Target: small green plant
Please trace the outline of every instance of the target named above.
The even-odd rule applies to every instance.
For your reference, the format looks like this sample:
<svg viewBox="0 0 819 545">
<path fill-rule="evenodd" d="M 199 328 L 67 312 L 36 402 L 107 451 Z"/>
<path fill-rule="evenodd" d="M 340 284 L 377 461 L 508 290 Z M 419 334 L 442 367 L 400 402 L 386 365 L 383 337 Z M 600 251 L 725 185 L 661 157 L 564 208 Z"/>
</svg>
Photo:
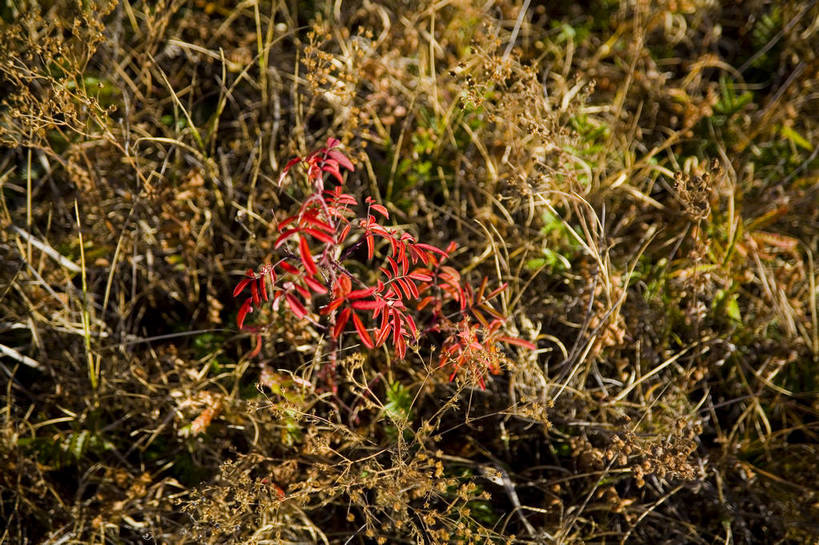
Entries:
<svg viewBox="0 0 819 545">
<path fill-rule="evenodd" d="M 719 81 L 720 93 L 718 102 L 714 105 L 714 111 L 721 115 L 714 118 L 717 125 L 722 125 L 733 115 L 739 111 L 753 100 L 753 93 L 750 91 L 745 91 L 738 95 L 737 93 L 734 82 L 726 77 L 722 75 Z"/>
</svg>

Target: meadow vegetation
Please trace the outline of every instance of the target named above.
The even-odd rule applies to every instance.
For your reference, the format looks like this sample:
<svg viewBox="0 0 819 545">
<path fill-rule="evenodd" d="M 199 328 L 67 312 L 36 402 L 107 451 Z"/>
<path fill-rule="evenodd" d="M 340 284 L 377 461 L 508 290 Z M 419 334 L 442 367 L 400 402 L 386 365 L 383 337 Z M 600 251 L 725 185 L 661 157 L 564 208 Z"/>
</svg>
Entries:
<svg viewBox="0 0 819 545">
<path fill-rule="evenodd" d="M 12 544 L 197 544 L 816 543 L 819 538 L 819 255 L 819 4 L 815 1 L 620 0 L 539 1 L 202 0 L 0 0 L 0 522 L 0 542 Z M 350 206 L 353 222 L 346 242 L 325 214 Z M 311 197 L 321 188 L 348 193 L 354 204 Z M 289 281 L 264 276 L 284 259 Z"/>
</svg>

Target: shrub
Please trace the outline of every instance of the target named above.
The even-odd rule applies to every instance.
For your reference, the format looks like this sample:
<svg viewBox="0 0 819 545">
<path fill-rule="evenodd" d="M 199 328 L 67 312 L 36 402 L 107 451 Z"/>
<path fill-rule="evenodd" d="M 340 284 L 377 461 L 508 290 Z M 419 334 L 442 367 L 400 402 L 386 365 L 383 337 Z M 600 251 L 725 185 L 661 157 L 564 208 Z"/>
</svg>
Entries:
<svg viewBox="0 0 819 545">
<path fill-rule="evenodd" d="M 457 245 L 452 241 L 445 250 L 417 240 L 413 235 L 399 228 L 381 224 L 390 217 L 387 208 L 370 197 L 365 197 L 366 213 L 359 217 L 353 208 L 360 204 L 354 196 L 343 192 L 342 169 L 353 172 L 355 167 L 340 149 L 340 140 L 330 137 L 325 146 L 305 156 L 292 158 L 282 170 L 278 183 L 281 188 L 292 168 L 302 163 L 312 191 L 306 194 L 297 213 L 277 223 L 274 247 L 281 254 L 278 260 L 248 271 L 233 292 L 235 297 L 250 289 L 237 315 L 237 326 L 257 334 L 257 352 L 261 345 L 261 326 L 245 326 L 246 316 L 263 303 L 270 302 L 276 311 L 284 304 L 291 313 L 327 330 L 334 344 L 340 343 L 343 333 L 352 327 L 363 345 L 372 350 L 390 341 L 399 359 L 405 359 L 408 349 L 433 332 L 444 336 L 439 365 L 452 364 L 451 381 L 464 368 L 483 390 L 486 372 L 498 373 L 504 358 L 497 345 L 501 343 L 534 349 L 532 342 L 501 334 L 506 317 L 492 306 L 490 301 L 505 289 L 504 285 L 487 292 L 488 278 L 484 277 L 476 291 L 447 260 Z M 363 246 L 366 246 L 366 263 L 375 267 L 374 274 L 363 278 L 344 264 L 350 260 L 363 260 Z M 318 307 L 318 316 L 313 310 L 313 297 L 325 297 L 326 303 Z M 327 174 L 339 184 L 326 189 Z"/>
</svg>

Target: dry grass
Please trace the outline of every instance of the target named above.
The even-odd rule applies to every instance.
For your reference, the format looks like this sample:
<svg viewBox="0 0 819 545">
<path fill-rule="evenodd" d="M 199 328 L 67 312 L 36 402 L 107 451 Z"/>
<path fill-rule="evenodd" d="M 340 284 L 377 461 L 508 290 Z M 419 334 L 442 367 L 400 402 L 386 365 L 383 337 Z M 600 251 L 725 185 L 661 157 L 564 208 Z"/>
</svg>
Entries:
<svg viewBox="0 0 819 545">
<path fill-rule="evenodd" d="M 0 433 L 0 542 L 17 544 L 142 543 L 813 543 L 819 538 L 819 339 L 816 256 L 819 245 L 819 5 L 814 1 L 520 2 L 242 2 L 189 0 L 89 2 L 0 2 L 0 382 L 4 396 Z M 480 390 L 464 376 L 451 384 L 437 366 L 436 337 L 402 362 L 386 351 L 344 350 L 336 377 L 327 377 L 323 332 L 273 311 L 261 353 L 253 357 L 254 339 L 236 330 L 232 288 L 244 270 L 272 256 L 275 223 L 298 206 L 298 185 L 279 191 L 274 183 L 286 159 L 312 150 L 329 136 L 338 136 L 357 165 L 348 190 L 386 203 L 394 221 L 434 244 L 460 243 L 452 262 L 471 278 L 489 276 L 510 283 L 499 304 L 509 317 L 509 334 L 538 343 L 537 352 L 508 352 L 504 370 Z"/>
</svg>

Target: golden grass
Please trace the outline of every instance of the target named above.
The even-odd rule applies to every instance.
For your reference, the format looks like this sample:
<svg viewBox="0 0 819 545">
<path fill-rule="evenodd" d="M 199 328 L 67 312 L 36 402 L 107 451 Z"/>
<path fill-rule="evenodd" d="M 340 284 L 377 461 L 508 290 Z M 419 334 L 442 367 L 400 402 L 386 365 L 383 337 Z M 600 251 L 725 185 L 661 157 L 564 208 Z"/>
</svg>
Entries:
<svg viewBox="0 0 819 545">
<path fill-rule="evenodd" d="M 814 543 L 818 526 L 819 342 L 815 258 L 819 238 L 817 2 L 699 1 L 553 3 L 513 2 L 260 2 L 124 0 L 118 2 L 6 2 L 0 4 L 0 360 L 4 399 L 0 443 L 0 539 L 5 543 Z M 473 280 L 488 276 L 510 285 L 498 305 L 510 317 L 507 334 L 537 343 L 537 351 L 508 351 L 504 368 L 482 391 L 465 376 L 452 383 L 437 365 L 440 339 L 432 331 L 403 362 L 386 350 L 343 349 L 335 376 L 330 376 L 324 331 L 269 308 L 262 352 L 252 358 L 254 339 L 236 330 L 232 289 L 245 270 L 274 256 L 272 232 L 300 203 L 298 183 L 280 191 L 275 183 L 286 160 L 320 146 L 330 136 L 339 137 L 357 166 L 347 190 L 385 203 L 394 222 L 437 246 L 459 242 L 452 263 Z"/>
</svg>

